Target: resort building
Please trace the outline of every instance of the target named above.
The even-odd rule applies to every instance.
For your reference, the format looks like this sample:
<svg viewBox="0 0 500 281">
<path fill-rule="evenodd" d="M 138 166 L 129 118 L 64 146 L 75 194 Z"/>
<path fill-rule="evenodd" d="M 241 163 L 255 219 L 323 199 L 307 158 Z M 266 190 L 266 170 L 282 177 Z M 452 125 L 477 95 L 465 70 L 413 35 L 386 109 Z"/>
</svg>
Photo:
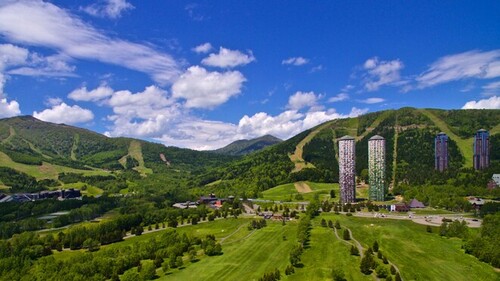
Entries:
<svg viewBox="0 0 500 281">
<path fill-rule="evenodd" d="M 473 153 L 473 165 L 474 169 L 479 170 L 487 168 L 489 165 L 490 159 L 490 155 L 489 132 L 481 128 L 474 136 Z"/>
<path fill-rule="evenodd" d="M 435 169 L 441 172 L 447 169 L 448 167 L 448 136 L 443 132 L 441 132 L 436 136 L 435 141 Z"/>
<path fill-rule="evenodd" d="M 379 135 L 375 135 L 369 139 L 368 144 L 368 158 L 369 186 L 369 199 L 373 201 L 383 201 L 385 197 L 385 139 Z"/>
<path fill-rule="evenodd" d="M 352 203 L 356 201 L 355 194 L 355 138 L 349 136 L 345 136 L 340 138 L 338 142 L 339 146 L 339 172 L 340 196 L 341 203 L 345 204 L 348 203 Z"/>
</svg>

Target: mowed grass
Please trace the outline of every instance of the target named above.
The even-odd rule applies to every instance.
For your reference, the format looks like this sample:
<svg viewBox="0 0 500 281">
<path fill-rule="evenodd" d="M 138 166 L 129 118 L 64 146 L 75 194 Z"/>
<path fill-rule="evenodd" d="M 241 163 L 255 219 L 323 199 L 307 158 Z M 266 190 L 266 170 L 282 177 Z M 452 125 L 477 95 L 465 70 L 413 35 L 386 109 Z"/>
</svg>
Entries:
<svg viewBox="0 0 500 281">
<path fill-rule="evenodd" d="M 294 269 L 296 273 L 283 280 L 331 280 L 332 268 L 340 269 L 343 271 L 347 280 L 373 280 L 372 276 L 366 276 L 361 273 L 359 267 L 360 261 L 360 257 L 350 255 L 350 246 L 337 239 L 332 229 L 327 227 L 320 227 L 321 218 L 317 217 L 312 221 L 313 227 L 311 234 L 309 246 L 304 252 L 301 258 L 303 267 Z"/>
<path fill-rule="evenodd" d="M 274 222 L 268 221 L 268 225 L 261 229 L 255 231 L 245 238 L 240 240 L 236 243 L 232 243 L 222 244 L 223 254 L 224 255 L 204 258 L 195 263 L 188 264 L 185 269 L 178 271 L 173 271 L 173 273 L 162 277 L 158 280 L 257 280 L 262 277 L 265 273 L 274 271 L 275 267 L 279 269 L 283 277 L 285 268 L 289 263 L 289 253 L 296 242 L 297 222 L 289 222 L 284 226 L 279 222 Z"/>
<path fill-rule="evenodd" d="M 53 189 L 61 189 L 59 188 L 67 189 L 72 188 L 81 190 L 82 194 L 85 195 L 90 196 L 94 196 L 101 195 L 104 191 L 101 189 L 97 187 L 88 184 L 86 183 L 78 182 L 76 183 L 64 184 L 60 187 L 56 187 Z M 87 189 L 83 190 L 83 188 L 85 185 Z"/>
<path fill-rule="evenodd" d="M 327 214 L 322 214 L 321 217 L 334 221 L 338 219 L 341 225 L 350 228 L 355 238 L 362 243 L 365 248 L 372 245 L 375 240 L 379 242 L 381 252 L 399 267 L 404 280 L 452 280 L 456 281 L 465 280 L 500 280 L 500 274 L 496 272 L 492 266 L 479 261 L 474 257 L 465 253 L 461 248 L 463 242 L 457 238 L 450 239 L 441 237 L 436 233 L 426 233 L 426 226 L 407 221 L 367 218 L 349 217 L 341 215 Z"/>
<path fill-rule="evenodd" d="M 281 185 L 275 187 L 262 192 L 263 199 L 270 200 L 289 202 L 298 201 L 310 201 L 314 198 L 315 194 L 318 194 L 320 200 L 329 199 L 330 197 L 330 191 L 333 189 L 335 193 L 338 200 L 339 194 L 339 188 L 338 184 L 325 183 L 321 183 L 305 182 L 311 188 L 312 192 L 306 193 L 299 193 L 304 199 L 296 199 L 297 194 L 299 194 L 293 183 Z"/>
<path fill-rule="evenodd" d="M 102 170 L 82 170 L 61 166 L 52 164 L 45 162 L 40 166 L 34 165 L 28 165 L 19 163 L 12 161 L 10 157 L 4 153 L 0 151 L 0 166 L 10 167 L 11 168 L 35 177 L 37 180 L 44 179 L 57 179 L 59 173 L 79 173 L 83 174 L 87 176 L 94 175 L 107 175 L 110 173 Z"/>
</svg>

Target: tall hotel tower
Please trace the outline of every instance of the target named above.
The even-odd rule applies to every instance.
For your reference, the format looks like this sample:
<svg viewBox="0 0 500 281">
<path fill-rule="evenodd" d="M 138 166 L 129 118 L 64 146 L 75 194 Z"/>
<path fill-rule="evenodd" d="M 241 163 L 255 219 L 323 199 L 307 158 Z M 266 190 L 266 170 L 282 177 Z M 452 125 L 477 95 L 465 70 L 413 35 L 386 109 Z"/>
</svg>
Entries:
<svg viewBox="0 0 500 281">
<path fill-rule="evenodd" d="M 489 143 L 489 132 L 481 128 L 474 136 L 473 155 L 473 161 L 474 169 L 479 170 L 489 167 L 490 158 Z"/>
<path fill-rule="evenodd" d="M 435 141 L 435 169 L 441 172 L 447 169 L 448 167 L 448 136 L 443 132 L 441 132 L 436 136 Z"/>
<path fill-rule="evenodd" d="M 370 187 L 369 188 L 369 199 L 373 201 L 383 201 L 385 196 L 384 197 L 385 189 L 385 139 L 379 135 L 375 135 L 369 139 L 368 144 L 368 158 L 369 180 Z"/>
<path fill-rule="evenodd" d="M 344 136 L 338 140 L 339 146 L 339 176 L 341 203 L 350 203 L 355 202 L 355 139 L 350 136 Z"/>
</svg>

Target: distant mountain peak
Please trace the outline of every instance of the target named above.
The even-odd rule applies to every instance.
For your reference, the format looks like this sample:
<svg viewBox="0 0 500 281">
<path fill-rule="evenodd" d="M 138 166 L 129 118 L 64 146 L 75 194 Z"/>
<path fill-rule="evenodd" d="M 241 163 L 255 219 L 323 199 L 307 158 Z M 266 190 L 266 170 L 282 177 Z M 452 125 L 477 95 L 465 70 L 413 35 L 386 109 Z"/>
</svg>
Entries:
<svg viewBox="0 0 500 281">
<path fill-rule="evenodd" d="M 216 153 L 230 155 L 244 155 L 260 150 L 264 149 L 266 147 L 282 142 L 282 140 L 276 137 L 269 134 L 256 138 L 248 140 L 247 139 L 239 140 L 235 141 L 228 145 L 222 148 L 213 151 Z"/>
</svg>

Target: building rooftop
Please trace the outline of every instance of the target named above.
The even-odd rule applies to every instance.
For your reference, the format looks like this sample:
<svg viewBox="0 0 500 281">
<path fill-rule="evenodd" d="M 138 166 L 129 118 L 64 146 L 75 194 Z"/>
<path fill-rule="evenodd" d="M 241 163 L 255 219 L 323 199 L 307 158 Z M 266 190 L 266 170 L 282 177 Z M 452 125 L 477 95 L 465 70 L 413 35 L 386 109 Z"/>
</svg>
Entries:
<svg viewBox="0 0 500 281">
<path fill-rule="evenodd" d="M 339 141 L 342 140 L 355 140 L 355 138 L 351 136 L 347 135 L 344 136 L 339 139 Z"/>
<path fill-rule="evenodd" d="M 488 131 L 484 129 L 480 129 L 480 130 L 477 131 L 479 132 L 486 132 Z"/>
<path fill-rule="evenodd" d="M 378 135 L 376 135 L 372 137 L 368 140 L 384 140 L 386 139 Z"/>
<path fill-rule="evenodd" d="M 438 135 L 446 135 L 446 133 L 444 132 L 439 132 Z"/>
</svg>

